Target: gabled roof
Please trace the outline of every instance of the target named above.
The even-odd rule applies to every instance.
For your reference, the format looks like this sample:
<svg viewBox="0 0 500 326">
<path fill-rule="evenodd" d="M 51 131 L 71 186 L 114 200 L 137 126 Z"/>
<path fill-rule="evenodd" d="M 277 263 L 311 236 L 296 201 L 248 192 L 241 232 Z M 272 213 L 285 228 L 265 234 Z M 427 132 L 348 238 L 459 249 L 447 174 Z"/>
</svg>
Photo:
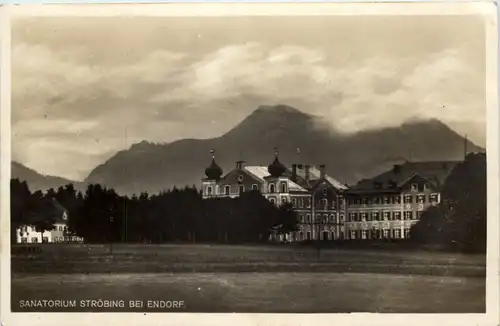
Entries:
<svg viewBox="0 0 500 326">
<path fill-rule="evenodd" d="M 377 189 L 383 191 L 398 188 L 402 186 L 412 178 L 418 175 L 428 180 L 436 187 L 441 187 L 453 169 L 461 161 L 433 161 L 429 162 L 407 162 L 401 165 L 396 165 L 390 170 L 369 179 L 360 180 L 353 188 L 354 191 L 369 190 L 373 190 Z M 375 187 L 376 184 L 378 188 Z"/>
<path fill-rule="evenodd" d="M 267 169 L 267 166 L 245 166 L 244 169 L 247 172 L 251 174 L 262 182 L 265 182 L 265 178 L 270 176 L 270 174 Z M 296 183 L 289 179 L 286 179 L 287 185 L 289 191 L 293 191 L 306 192 L 307 190 Z M 285 176 L 289 177 L 288 174 Z"/>
</svg>

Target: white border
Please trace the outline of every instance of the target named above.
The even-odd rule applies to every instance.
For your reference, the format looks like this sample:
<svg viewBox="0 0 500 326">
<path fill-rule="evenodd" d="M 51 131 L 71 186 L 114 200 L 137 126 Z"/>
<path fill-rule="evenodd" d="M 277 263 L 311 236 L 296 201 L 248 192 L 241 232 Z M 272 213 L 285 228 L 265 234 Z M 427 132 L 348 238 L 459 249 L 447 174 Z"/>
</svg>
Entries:
<svg viewBox="0 0 500 326">
<path fill-rule="evenodd" d="M 498 142 L 499 138 L 498 89 L 498 31 L 496 6 L 490 2 L 481 1 L 473 3 L 464 2 L 458 3 L 310 3 L 230 3 L 151 4 L 73 5 L 39 5 L 5 6 L 0 8 L 1 76 L 0 82 L 1 106 L 0 116 L 1 128 L 1 195 L 0 199 L 1 219 L 1 317 L 3 325 L 9 326 L 14 325 L 112 325 L 116 324 L 145 325 L 219 325 L 227 323 L 237 325 L 329 325 L 335 324 L 372 325 L 483 325 L 494 326 L 499 324 L 499 220 L 499 187 Z M 10 16 L 96 16 L 133 16 L 232 16 L 271 15 L 275 16 L 300 15 L 484 15 L 486 24 L 486 59 L 487 111 L 488 231 L 486 314 L 208 314 L 170 313 L 166 314 L 110 313 L 10 313 L 10 237 L 9 228 L 10 200 L 9 196 L 10 162 Z"/>
</svg>

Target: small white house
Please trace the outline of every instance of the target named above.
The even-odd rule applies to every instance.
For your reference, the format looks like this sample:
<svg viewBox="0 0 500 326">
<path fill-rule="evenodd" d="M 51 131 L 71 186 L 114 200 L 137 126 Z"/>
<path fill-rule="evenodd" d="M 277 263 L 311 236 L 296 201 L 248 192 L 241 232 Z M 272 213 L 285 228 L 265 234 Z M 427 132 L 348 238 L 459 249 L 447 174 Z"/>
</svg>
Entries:
<svg viewBox="0 0 500 326">
<path fill-rule="evenodd" d="M 57 201 L 53 200 L 53 203 L 56 208 L 61 210 L 60 218 L 57 218 L 53 226 L 53 229 L 42 232 L 37 231 L 33 225 L 23 225 L 17 228 L 16 233 L 16 243 L 56 243 L 79 242 L 83 242 L 83 238 L 73 235 L 69 232 L 67 224 L 68 218 L 68 214 L 66 209 L 60 205 Z"/>
</svg>

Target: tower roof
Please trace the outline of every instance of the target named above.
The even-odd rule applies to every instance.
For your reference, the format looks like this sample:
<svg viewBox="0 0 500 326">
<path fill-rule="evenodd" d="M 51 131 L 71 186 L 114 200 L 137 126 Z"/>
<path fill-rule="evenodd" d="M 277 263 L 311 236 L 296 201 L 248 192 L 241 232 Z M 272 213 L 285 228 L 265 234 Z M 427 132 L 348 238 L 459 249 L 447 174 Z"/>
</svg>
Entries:
<svg viewBox="0 0 500 326">
<path fill-rule="evenodd" d="M 223 172 L 222 168 L 215 162 L 215 151 L 211 149 L 212 157 L 212 161 L 210 165 L 210 166 L 205 169 L 205 173 L 208 179 L 213 180 L 218 180 L 222 177 Z"/>
<path fill-rule="evenodd" d="M 287 169 L 279 160 L 278 156 L 278 152 L 276 148 L 275 151 L 275 158 L 273 162 L 268 166 L 268 170 L 269 174 L 273 177 L 280 177 Z"/>
</svg>

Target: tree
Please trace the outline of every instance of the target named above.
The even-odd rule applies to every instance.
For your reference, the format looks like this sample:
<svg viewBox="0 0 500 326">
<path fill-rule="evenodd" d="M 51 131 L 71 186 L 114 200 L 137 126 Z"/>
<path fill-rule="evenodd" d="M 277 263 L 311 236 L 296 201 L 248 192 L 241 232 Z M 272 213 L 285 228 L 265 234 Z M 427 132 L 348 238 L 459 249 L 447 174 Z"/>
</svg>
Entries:
<svg viewBox="0 0 500 326">
<path fill-rule="evenodd" d="M 486 154 L 480 153 L 478 154 L 469 154 L 464 161 L 456 166 L 444 183 L 441 195 L 442 201 L 438 206 L 430 208 L 424 212 L 419 222 L 411 228 L 410 235 L 413 241 L 424 244 L 437 244 L 449 248 L 455 248 L 466 251 L 486 252 L 486 182 L 487 178 L 486 163 Z"/>
</svg>

